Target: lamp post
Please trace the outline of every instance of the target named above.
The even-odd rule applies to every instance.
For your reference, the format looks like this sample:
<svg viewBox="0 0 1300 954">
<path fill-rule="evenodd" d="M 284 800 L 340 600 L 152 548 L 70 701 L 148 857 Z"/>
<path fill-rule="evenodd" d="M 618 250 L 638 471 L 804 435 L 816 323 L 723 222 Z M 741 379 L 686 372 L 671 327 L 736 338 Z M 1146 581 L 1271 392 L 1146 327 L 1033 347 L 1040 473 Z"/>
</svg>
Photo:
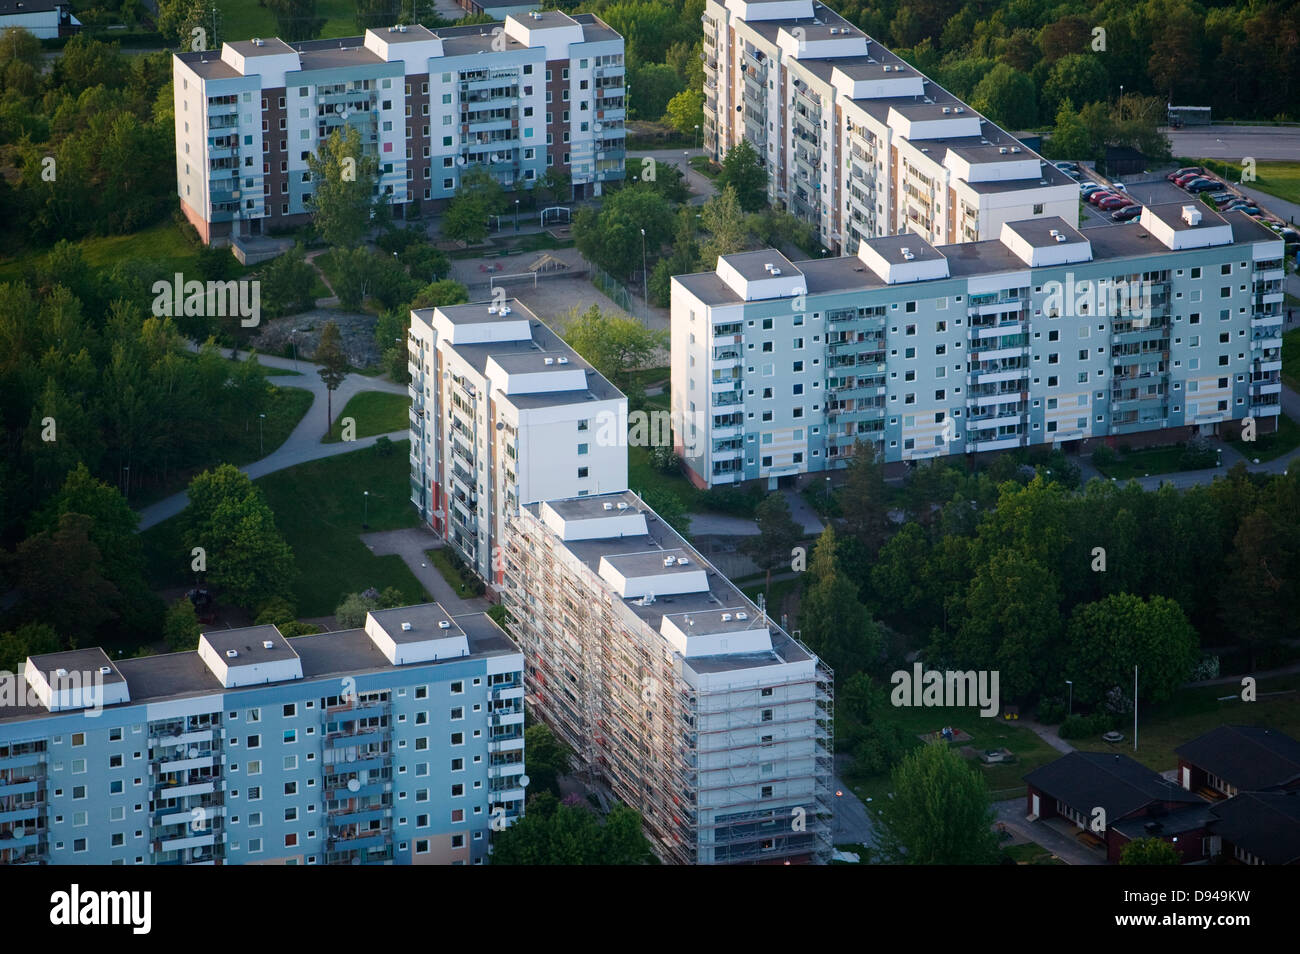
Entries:
<svg viewBox="0 0 1300 954">
<path fill-rule="evenodd" d="M 695 124 L 694 128 L 696 135 L 696 149 L 698 150 L 700 147 L 700 128 L 699 124 Z"/>
<path fill-rule="evenodd" d="M 363 492 L 363 529 L 368 529 L 368 501 L 369 493 L 368 490 Z"/>
<path fill-rule="evenodd" d="M 825 483 L 826 495 L 828 502 L 831 497 L 831 477 L 827 476 L 825 479 Z"/>
<path fill-rule="evenodd" d="M 291 330 L 290 338 L 294 353 L 295 370 L 299 369 L 297 348 L 296 343 L 296 335 L 300 329 L 295 328 Z"/>
<path fill-rule="evenodd" d="M 1067 716 L 1068 718 L 1072 713 L 1072 687 L 1073 685 L 1072 680 L 1065 680 L 1068 687 L 1068 693 Z"/>
<path fill-rule="evenodd" d="M 123 492 L 124 498 L 129 498 L 129 465 L 123 465 L 123 486 L 124 490 Z"/>
<path fill-rule="evenodd" d="M 259 446 L 260 456 L 264 456 L 263 423 L 266 417 L 266 413 L 259 413 Z"/>
<path fill-rule="evenodd" d="M 520 202 L 519 198 L 514 200 L 515 208 L 515 230 L 518 234 L 519 230 L 519 210 Z"/>
<path fill-rule="evenodd" d="M 648 283 L 646 261 L 647 263 L 646 252 L 646 232 L 644 228 L 640 228 L 640 233 L 642 238 L 643 252 L 643 290 L 645 297 L 648 308 Z"/>
</svg>

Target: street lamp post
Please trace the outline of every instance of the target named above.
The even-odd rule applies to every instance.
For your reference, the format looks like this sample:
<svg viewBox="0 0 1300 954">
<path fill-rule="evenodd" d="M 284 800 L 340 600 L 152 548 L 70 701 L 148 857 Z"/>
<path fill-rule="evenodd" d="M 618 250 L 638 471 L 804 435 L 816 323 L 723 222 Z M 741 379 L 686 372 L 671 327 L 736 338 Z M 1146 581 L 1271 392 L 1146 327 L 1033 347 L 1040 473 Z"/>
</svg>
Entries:
<svg viewBox="0 0 1300 954">
<path fill-rule="evenodd" d="M 291 329 L 290 338 L 294 353 L 295 370 L 299 369 L 297 348 L 296 343 L 296 335 L 300 329 Z"/>
<path fill-rule="evenodd" d="M 643 250 L 643 290 L 645 297 L 648 308 L 648 283 L 646 261 L 647 263 L 646 252 L 646 232 L 644 228 L 640 228 L 640 233 L 642 238 Z"/>
<path fill-rule="evenodd" d="M 827 476 L 825 479 L 825 483 L 826 495 L 828 502 L 831 497 L 831 477 Z"/>
<path fill-rule="evenodd" d="M 518 234 L 519 230 L 519 210 L 520 202 L 519 198 L 514 200 L 515 208 L 515 230 Z"/>
<path fill-rule="evenodd" d="M 368 501 L 369 493 L 368 490 L 363 492 L 363 529 L 368 529 Z"/>
<path fill-rule="evenodd" d="M 1068 690 L 1067 718 L 1072 714 L 1072 687 L 1073 685 L 1072 680 L 1066 680 L 1066 683 L 1068 687 Z"/>
<path fill-rule="evenodd" d="M 124 497 L 129 498 L 129 465 L 124 465 L 123 468 L 124 478 L 123 476 Z"/>
<path fill-rule="evenodd" d="M 264 448 L 263 423 L 266 417 L 266 413 L 259 413 L 259 444 L 260 456 L 264 456 Z"/>
<path fill-rule="evenodd" d="M 696 149 L 698 150 L 700 147 L 700 128 L 699 124 L 695 124 L 694 129 L 696 133 Z"/>
</svg>

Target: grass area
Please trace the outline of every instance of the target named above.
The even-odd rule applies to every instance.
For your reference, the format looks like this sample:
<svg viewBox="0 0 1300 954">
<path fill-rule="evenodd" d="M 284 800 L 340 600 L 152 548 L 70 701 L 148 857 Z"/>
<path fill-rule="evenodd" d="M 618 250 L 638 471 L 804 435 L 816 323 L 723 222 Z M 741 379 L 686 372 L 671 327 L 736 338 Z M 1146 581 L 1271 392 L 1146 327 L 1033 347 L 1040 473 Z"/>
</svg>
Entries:
<svg viewBox="0 0 1300 954">
<path fill-rule="evenodd" d="M 306 414 L 312 403 L 311 392 L 300 388 L 269 385 L 270 394 L 265 420 L 261 422 L 261 434 L 255 415 L 249 418 L 242 434 L 235 440 L 215 442 L 208 446 L 208 460 L 174 471 L 164 485 L 133 492 L 130 502 L 133 507 L 138 508 L 183 490 L 195 475 L 220 463 L 226 462 L 241 466 L 260 459 L 272 453 L 282 445 Z"/>
<path fill-rule="evenodd" d="M 350 417 L 355 421 L 355 439 L 407 429 L 409 425 L 408 409 L 411 401 L 407 395 L 382 392 L 361 392 L 351 398 L 333 423 L 329 437 L 325 439 L 324 443 L 335 443 L 341 441 L 342 419 Z"/>
<path fill-rule="evenodd" d="M 715 180 L 720 176 L 722 169 L 707 156 L 695 156 L 688 160 L 690 167 L 694 170 L 704 175 L 711 180 Z"/>
<path fill-rule="evenodd" d="M 1233 447 L 1250 460 L 1257 459 L 1262 462 L 1271 461 L 1288 453 L 1300 446 L 1300 425 L 1284 414 L 1277 416 L 1278 430 L 1274 433 L 1257 433 L 1255 441 L 1249 443 L 1235 440 L 1230 442 Z"/>
<path fill-rule="evenodd" d="M 1182 469 L 1180 465 L 1184 450 L 1181 446 L 1148 448 L 1120 454 L 1117 460 L 1104 466 L 1097 465 L 1098 470 L 1107 477 L 1124 480 L 1157 474 L 1176 472 Z"/>
<path fill-rule="evenodd" d="M 1289 330 L 1283 334 L 1282 363 L 1282 371 L 1281 375 L 1284 383 L 1293 390 L 1300 390 L 1300 328 Z"/>
<path fill-rule="evenodd" d="M 217 6 L 221 13 L 221 38 L 226 41 L 246 40 L 255 37 L 273 37 L 279 35 L 271 10 L 254 0 L 217 0 Z M 316 15 L 325 19 L 319 38 L 333 38 L 359 35 L 355 24 L 356 4 L 347 0 L 317 0 Z"/>
<path fill-rule="evenodd" d="M 1004 846 L 1001 850 L 1002 856 L 1014 860 L 1017 864 L 1036 865 L 1064 865 L 1063 861 L 1041 846 L 1034 843 Z"/>
<path fill-rule="evenodd" d="M 431 564 L 436 568 L 445 581 L 455 592 L 457 596 L 467 599 L 481 595 L 480 585 L 472 572 L 467 570 L 463 572 L 453 564 L 451 554 L 442 547 L 425 551 Z"/>
<path fill-rule="evenodd" d="M 576 245 L 572 238 L 561 240 L 546 232 L 538 233 L 528 233 L 521 236 L 513 246 L 525 252 L 536 252 L 550 250 L 572 248 Z"/>
<path fill-rule="evenodd" d="M 1006 748 L 1016 756 L 1016 761 L 1008 764 L 984 765 L 976 760 L 970 760 L 970 765 L 984 777 L 994 800 L 1003 800 L 1024 795 L 1023 775 L 1059 757 L 1059 753 L 1026 727 L 994 717 L 984 719 L 974 708 L 900 707 L 891 710 L 889 718 L 902 726 L 910 738 L 948 726 L 963 730 L 972 736 L 972 741 L 963 744 L 978 750 Z M 854 792 L 864 800 L 886 798 L 891 788 L 889 774 L 883 773 L 853 780 L 850 784 Z"/>
<path fill-rule="evenodd" d="M 189 244 L 181 230 L 174 222 L 168 221 L 128 235 L 86 238 L 77 243 L 88 265 L 98 270 L 109 270 L 121 259 L 153 259 L 163 262 L 169 271 L 187 271 L 193 269 L 197 261 L 197 250 Z M 39 266 L 49 253 L 49 249 L 28 249 L 20 256 L 0 261 L 0 282 L 20 279 L 26 269 Z"/>
<path fill-rule="evenodd" d="M 300 617 L 329 616 L 346 594 L 371 588 L 396 587 L 408 603 L 426 602 L 429 597 L 399 555 L 375 556 L 362 542 L 363 491 L 369 491 L 368 520 L 371 532 L 417 526 L 419 518 L 409 499 L 408 441 L 395 442 L 392 452 L 384 458 L 370 448 L 292 467 L 257 480 L 275 514 L 276 524 L 296 554 L 299 575 L 293 591 Z M 189 583 L 189 553 L 182 545 L 183 513 L 142 533 L 149 577 L 155 588 Z"/>
<path fill-rule="evenodd" d="M 1240 683 L 1181 690 L 1169 703 L 1139 710 L 1138 750 L 1134 753 L 1130 725 L 1121 730 L 1126 736 L 1123 742 L 1111 746 L 1098 737 L 1070 740 L 1078 748 L 1090 751 L 1111 751 L 1127 755 L 1156 771 L 1164 771 L 1177 766 L 1176 747 L 1220 725 L 1266 726 L 1294 737 L 1300 736 L 1300 673 L 1259 679 L 1257 701 L 1242 702 Z"/>
<path fill-rule="evenodd" d="M 1256 164 L 1256 181 L 1244 184 L 1247 186 L 1294 203 L 1300 203 L 1300 161 L 1263 161 Z M 1240 181 L 1241 166 L 1216 160 L 1201 159 L 1197 162 L 1231 182 Z"/>
<path fill-rule="evenodd" d="M 694 487 L 681 473 L 666 474 L 653 467 L 650 462 L 649 448 L 640 446 L 628 446 L 628 467 L 629 487 L 639 494 L 665 494 L 677 497 L 687 512 L 697 512 L 706 507 L 707 493 Z"/>
</svg>

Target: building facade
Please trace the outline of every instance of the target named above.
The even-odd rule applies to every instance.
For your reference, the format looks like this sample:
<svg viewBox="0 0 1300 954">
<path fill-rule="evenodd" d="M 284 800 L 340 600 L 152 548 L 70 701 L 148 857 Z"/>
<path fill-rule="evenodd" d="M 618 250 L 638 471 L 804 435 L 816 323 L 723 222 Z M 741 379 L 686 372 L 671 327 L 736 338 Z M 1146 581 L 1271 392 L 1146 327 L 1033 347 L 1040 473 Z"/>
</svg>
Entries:
<svg viewBox="0 0 1300 954">
<path fill-rule="evenodd" d="M 522 655 L 485 613 L 450 617 L 436 603 L 372 612 L 361 629 L 285 639 L 273 625 L 205 633 L 197 651 L 113 661 L 100 649 L 83 649 L 28 659 L 24 677 L 0 707 L 0 864 L 482 864 L 488 856 L 491 834 L 522 814 L 524 796 Z"/>
<path fill-rule="evenodd" d="M 0 0 L 0 36 L 10 29 L 25 30 L 40 39 L 54 39 L 59 37 L 75 35 L 81 29 L 81 22 L 72 14 L 72 4 L 59 0 Z"/>
<path fill-rule="evenodd" d="M 529 504 L 509 523 L 504 598 L 527 661 L 527 703 L 574 751 L 593 779 L 642 814 L 647 837 L 664 862 L 691 864 L 827 862 L 831 855 L 833 678 L 829 668 L 764 614 L 631 492 Z"/>
<path fill-rule="evenodd" d="M 1260 432 L 1274 430 L 1279 412 L 1284 254 L 1282 239 L 1246 215 L 1173 204 L 1146 208 L 1137 223 L 1078 231 L 1061 219 L 1004 222 L 999 239 L 938 247 L 911 235 L 863 240 L 856 256 L 791 263 L 772 249 L 722 257 L 715 271 L 675 277 L 671 288 L 673 419 L 688 422 L 674 440 L 699 487 L 842 468 L 858 440 L 872 442 L 885 462 L 907 462 L 929 457 L 1143 435 L 1174 439 L 1233 430 L 1250 417 Z"/>
<path fill-rule="evenodd" d="M 624 179 L 625 68 L 623 39 L 594 15 L 531 11 L 507 16 L 503 22 L 429 30 L 417 25 L 368 30 L 363 37 L 288 43 L 275 38 L 226 43 L 220 51 L 182 53 L 173 57 L 178 196 L 187 217 L 207 243 L 301 224 L 309 219 L 313 183 L 307 160 L 336 129 L 356 127 L 366 154 L 378 162 L 377 195 L 393 206 L 397 217 L 415 215 L 452 197 L 465 170 L 485 169 L 507 188 L 531 189 L 550 167 L 571 175 L 574 196 L 600 195 L 603 183 Z"/>
<path fill-rule="evenodd" d="M 1077 225 L 1078 184 L 823 4 L 810 0 L 706 0 L 703 18 L 705 95 L 703 140 L 715 160 L 746 139 L 767 165 L 770 201 L 812 225 L 825 248 L 852 254 L 862 239 L 913 232 L 936 245 L 996 239 L 1004 222 L 1056 217 Z"/>
<path fill-rule="evenodd" d="M 449 542 L 469 565 L 495 588 L 503 581 L 498 551 L 507 519 L 522 506 L 553 497 L 586 496 L 627 488 L 626 398 L 516 299 L 413 310 L 408 341 L 411 406 L 411 498 L 426 523 Z"/>
</svg>

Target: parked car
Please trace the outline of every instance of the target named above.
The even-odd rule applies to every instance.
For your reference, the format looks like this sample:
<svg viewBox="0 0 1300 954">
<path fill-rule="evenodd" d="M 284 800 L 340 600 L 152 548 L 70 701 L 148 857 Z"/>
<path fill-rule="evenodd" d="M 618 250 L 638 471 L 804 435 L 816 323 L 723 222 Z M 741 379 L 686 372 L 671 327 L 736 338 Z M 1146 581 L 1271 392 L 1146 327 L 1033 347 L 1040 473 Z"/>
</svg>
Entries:
<svg viewBox="0 0 1300 954">
<path fill-rule="evenodd" d="M 1136 204 L 1132 204 L 1116 210 L 1111 213 L 1111 220 L 1118 222 L 1123 222 L 1132 220 L 1138 218 L 1143 210 L 1143 206 Z"/>
<path fill-rule="evenodd" d="M 1088 202 L 1094 205 L 1098 205 L 1103 199 L 1115 197 L 1116 193 L 1107 189 L 1103 189 L 1089 195 Z"/>
<path fill-rule="evenodd" d="M 1218 189 L 1222 184 L 1215 180 L 1195 180 L 1184 187 L 1188 192 L 1196 194 L 1212 191 Z"/>
<path fill-rule="evenodd" d="M 1117 210 L 1134 204 L 1132 199 L 1125 196 L 1113 196 L 1098 203 L 1098 208 L 1103 211 L 1112 212 Z"/>
<path fill-rule="evenodd" d="M 1090 182 L 1081 184 L 1081 193 L 1089 193 L 1104 189 L 1104 187 L 1097 183 L 1093 182 Z"/>
<path fill-rule="evenodd" d="M 1077 171 L 1078 167 L 1077 163 L 1070 161 L 1057 161 L 1052 164 L 1063 171 L 1068 169 Z"/>
<path fill-rule="evenodd" d="M 1216 191 L 1209 194 L 1209 198 L 1220 204 L 1232 202 L 1236 197 L 1234 193 L 1227 191 Z"/>
<path fill-rule="evenodd" d="M 1184 167 L 1168 174 L 1166 177 L 1168 181 L 1173 181 L 1181 176 L 1193 173 L 1199 174 L 1204 171 L 1199 167 Z"/>
<path fill-rule="evenodd" d="M 1199 172 L 1187 173 L 1179 176 L 1172 181 L 1180 187 L 1184 186 L 1186 183 L 1198 178 L 1203 178 L 1203 175 Z"/>
<path fill-rule="evenodd" d="M 1119 192 L 1127 193 L 1127 187 L 1123 183 L 1119 182 L 1115 182 L 1112 186 L 1112 190 Z"/>
<path fill-rule="evenodd" d="M 1295 229 L 1283 227 L 1279 232 L 1279 234 L 1287 244 L 1297 243 L 1300 242 L 1300 232 Z"/>
</svg>

